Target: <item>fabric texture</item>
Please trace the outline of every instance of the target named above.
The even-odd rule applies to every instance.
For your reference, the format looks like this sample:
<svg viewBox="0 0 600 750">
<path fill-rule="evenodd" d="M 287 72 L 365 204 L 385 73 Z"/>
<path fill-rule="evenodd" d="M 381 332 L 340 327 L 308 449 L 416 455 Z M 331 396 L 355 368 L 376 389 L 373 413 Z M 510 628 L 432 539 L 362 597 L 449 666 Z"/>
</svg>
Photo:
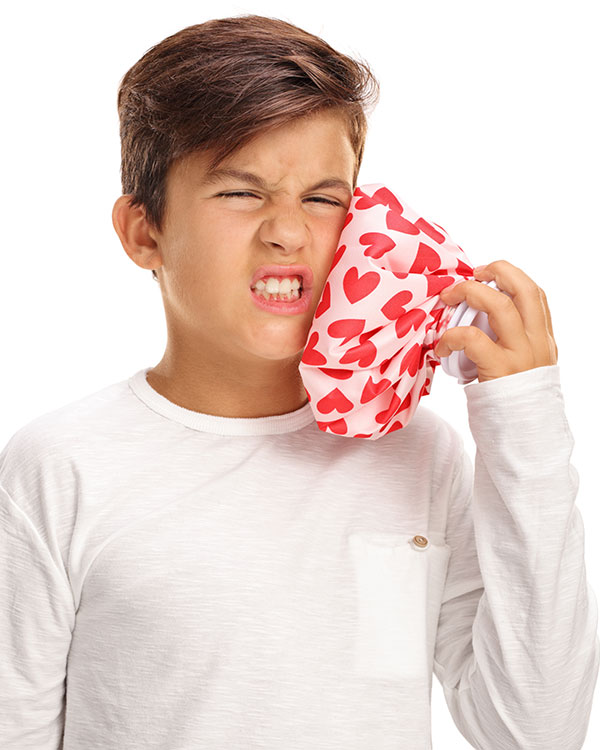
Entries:
<svg viewBox="0 0 600 750">
<path fill-rule="evenodd" d="M 310 328 L 299 369 L 318 427 L 337 435 L 375 440 L 390 432 L 407 427 L 422 397 L 430 394 L 435 370 L 440 364 L 463 385 L 477 378 L 477 368 L 463 352 L 454 352 L 448 357 L 439 358 L 433 350 L 444 332 L 455 325 L 475 325 L 496 341 L 484 311 L 474 311 L 465 304 L 448 306 L 438 297 L 443 290 L 473 277 L 473 268 L 463 250 L 448 235 L 442 227 L 426 220 L 385 184 L 373 183 L 355 188 L 328 276 Z M 496 289 L 494 281 L 486 283 Z"/>
<path fill-rule="evenodd" d="M 183 409 L 149 387 L 146 370 L 29 422 L 12 436 L 0 454 L 0 744 L 3 750 L 216 750 L 390 750 L 431 748 L 431 675 L 440 679 L 452 718 L 470 745 L 481 750 L 580 750 L 584 741 L 599 664 L 597 600 L 586 581 L 583 520 L 575 503 L 579 476 L 569 461 L 574 442 L 566 419 L 557 366 L 548 366 L 465 387 L 470 427 L 478 449 L 473 465 L 456 430 L 422 404 L 409 424 L 375 442 L 342 440 L 317 428 L 309 403 L 292 413 L 260 418 L 224 418 Z"/>
</svg>

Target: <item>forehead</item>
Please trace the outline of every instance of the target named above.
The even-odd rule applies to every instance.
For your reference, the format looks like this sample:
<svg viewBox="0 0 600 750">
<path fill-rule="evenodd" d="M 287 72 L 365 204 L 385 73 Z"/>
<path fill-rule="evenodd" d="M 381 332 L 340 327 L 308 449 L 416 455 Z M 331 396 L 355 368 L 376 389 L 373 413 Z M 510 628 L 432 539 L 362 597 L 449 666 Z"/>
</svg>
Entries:
<svg viewBox="0 0 600 750">
<path fill-rule="evenodd" d="M 290 168 L 315 183 L 314 188 L 329 188 L 345 190 L 352 193 L 348 178 L 352 181 L 356 157 L 350 141 L 346 118 L 337 113 L 324 112 L 299 119 L 259 133 L 215 165 L 210 165 L 216 154 L 216 148 L 198 150 L 190 153 L 178 160 L 177 171 L 207 185 L 219 184 L 223 182 L 242 181 L 266 190 L 275 190 L 278 186 L 268 179 Z"/>
</svg>

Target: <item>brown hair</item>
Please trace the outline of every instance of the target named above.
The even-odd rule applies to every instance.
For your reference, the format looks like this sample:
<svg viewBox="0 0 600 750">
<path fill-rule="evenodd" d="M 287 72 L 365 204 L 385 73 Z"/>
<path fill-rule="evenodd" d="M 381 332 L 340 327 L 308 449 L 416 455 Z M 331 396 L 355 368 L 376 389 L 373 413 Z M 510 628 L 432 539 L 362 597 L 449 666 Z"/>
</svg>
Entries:
<svg viewBox="0 0 600 750">
<path fill-rule="evenodd" d="M 353 184 L 354 189 L 363 156 L 367 129 L 366 115 L 379 101 L 379 84 L 365 61 L 357 61 L 336 51 L 321 38 L 281 19 L 254 15 L 242 15 L 208 21 L 182 29 L 149 49 L 122 77 L 118 93 L 121 147 L 121 181 L 124 194 L 131 194 L 130 205 L 142 205 L 151 224 L 160 230 L 165 212 L 165 185 L 168 169 L 175 160 L 199 149 L 214 151 L 211 169 L 258 134 L 298 118 L 335 107 L 346 120 L 351 144 L 356 156 Z"/>
</svg>

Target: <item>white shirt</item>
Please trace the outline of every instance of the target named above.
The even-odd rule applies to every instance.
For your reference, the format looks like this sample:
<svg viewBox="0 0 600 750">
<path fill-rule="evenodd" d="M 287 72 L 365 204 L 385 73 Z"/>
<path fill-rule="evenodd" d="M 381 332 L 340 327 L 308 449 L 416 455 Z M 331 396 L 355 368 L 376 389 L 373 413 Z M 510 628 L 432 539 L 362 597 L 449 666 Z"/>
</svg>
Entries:
<svg viewBox="0 0 600 750">
<path fill-rule="evenodd" d="M 474 467 L 455 428 L 421 403 L 408 425 L 375 441 L 340 437 L 319 431 L 308 403 L 292 413 L 260 418 L 225 418 L 189 411 L 169 401 L 149 386 L 145 370 L 34 420 L 17 431 L 0 454 L 0 746 L 5 750 L 230 750 L 424 750 L 431 747 L 430 703 L 432 672 L 439 679 L 458 730 L 479 750 L 579 750 L 585 738 L 600 659 L 597 600 L 586 582 L 583 521 L 575 503 L 579 476 L 569 461 L 574 442 L 565 414 L 557 364 L 465 386 L 469 423 L 477 448 Z"/>
</svg>

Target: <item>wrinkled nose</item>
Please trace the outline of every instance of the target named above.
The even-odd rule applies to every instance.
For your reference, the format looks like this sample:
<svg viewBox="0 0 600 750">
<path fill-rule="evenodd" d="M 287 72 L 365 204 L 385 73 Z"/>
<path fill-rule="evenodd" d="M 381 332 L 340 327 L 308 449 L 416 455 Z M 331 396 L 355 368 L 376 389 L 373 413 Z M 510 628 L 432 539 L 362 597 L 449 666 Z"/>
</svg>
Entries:
<svg viewBox="0 0 600 750">
<path fill-rule="evenodd" d="M 261 240 L 268 245 L 288 253 L 296 253 L 308 244 L 310 237 L 305 214 L 302 210 L 287 206 L 273 208 L 271 215 L 264 220 L 261 226 L 259 234 Z"/>
</svg>

